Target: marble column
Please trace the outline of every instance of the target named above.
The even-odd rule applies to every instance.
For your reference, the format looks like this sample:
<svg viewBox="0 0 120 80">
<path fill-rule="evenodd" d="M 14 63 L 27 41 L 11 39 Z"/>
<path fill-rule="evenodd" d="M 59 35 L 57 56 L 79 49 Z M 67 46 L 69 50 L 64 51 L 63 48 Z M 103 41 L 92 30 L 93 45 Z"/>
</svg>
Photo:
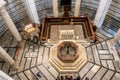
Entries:
<svg viewBox="0 0 120 80">
<path fill-rule="evenodd" d="M 6 3 L 4 0 L 0 0 L 0 13 L 2 18 L 3 18 L 7 25 L 10 31 L 13 35 L 15 39 L 19 42 L 23 41 L 22 40 L 21 36 L 18 31 L 16 27 L 8 13 L 5 7 Z"/>
<path fill-rule="evenodd" d="M 120 28 L 115 35 L 113 39 L 111 39 L 111 44 L 113 45 L 117 45 L 117 43 L 120 38 Z"/>
<path fill-rule="evenodd" d="M 2 71 L 0 69 L 0 80 L 15 80 L 13 79 L 8 75 Z"/>
<path fill-rule="evenodd" d="M 97 10 L 93 24 L 97 26 L 97 28 L 100 28 L 102 25 L 106 15 L 109 9 L 110 5 L 112 2 L 112 0 L 100 0 L 100 2 Z"/>
<path fill-rule="evenodd" d="M 81 0 L 76 0 L 75 7 L 74 15 L 75 17 L 79 17 L 80 13 L 80 10 Z"/>
<path fill-rule="evenodd" d="M 1 58 L 7 63 L 11 66 L 14 66 L 15 65 L 15 61 L 11 58 L 5 50 L 0 46 L 0 58 Z"/>
<path fill-rule="evenodd" d="M 52 0 L 53 11 L 53 15 L 54 17 L 58 17 L 58 0 Z"/>
<path fill-rule="evenodd" d="M 39 16 L 38 15 L 35 3 L 35 0 L 24 0 L 25 6 L 29 17 L 32 23 L 35 23 L 40 24 Z"/>
</svg>

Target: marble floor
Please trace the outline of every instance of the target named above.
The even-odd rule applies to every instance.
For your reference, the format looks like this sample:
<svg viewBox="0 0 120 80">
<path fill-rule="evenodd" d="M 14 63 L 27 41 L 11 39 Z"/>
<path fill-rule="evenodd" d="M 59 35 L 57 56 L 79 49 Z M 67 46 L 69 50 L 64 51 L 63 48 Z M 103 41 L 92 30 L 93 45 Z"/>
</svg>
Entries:
<svg viewBox="0 0 120 80">
<path fill-rule="evenodd" d="M 118 60 L 119 58 L 117 55 L 117 53 L 115 47 L 110 44 L 110 38 L 114 37 L 113 36 L 103 31 L 102 33 L 98 31 L 97 30 L 97 35 L 96 35 L 99 40 L 96 44 L 84 45 L 83 45 L 85 48 L 88 60 L 85 65 L 76 72 L 72 72 L 72 73 L 65 71 L 67 72 L 59 72 L 57 68 L 49 62 L 49 58 L 50 48 L 55 44 L 49 45 L 39 45 L 37 44 L 31 45 L 30 46 L 26 40 L 23 40 L 23 47 L 17 49 L 19 54 L 16 60 L 16 61 L 19 66 L 18 70 L 15 70 L 9 69 L 8 65 L 4 62 L 4 64 L 2 63 L 0 63 L 0 69 L 2 70 L 9 75 L 15 80 L 54 80 L 60 75 L 71 75 L 74 77 L 78 76 L 79 75 L 83 80 L 87 77 L 91 80 L 120 80 L 120 69 L 118 64 Z M 36 72 L 40 72 L 41 77 L 36 76 Z M 79 41 L 77 44 L 81 44 Z M 6 68 L 5 66 L 6 64 Z M 105 33 L 107 34 L 104 34 Z M 28 54 L 29 53 L 31 54 Z"/>
<path fill-rule="evenodd" d="M 84 40 L 85 39 L 84 36 L 85 38 L 84 34 L 83 27 L 82 25 L 73 25 L 75 26 L 71 25 L 61 25 L 63 26 L 59 25 L 51 25 L 50 36 L 50 42 L 54 42 L 52 43 L 57 42 L 60 40 L 65 40 L 63 39 L 70 40 L 74 40 L 72 39 L 80 40 Z M 75 35 L 76 37 L 77 35 L 78 39 L 76 39 Z M 67 32 L 67 30 L 70 31 L 70 32 Z M 73 32 L 71 32 L 71 31 L 72 31 Z M 65 32 L 67 33 L 64 33 Z M 57 35 L 54 35 L 55 34 Z M 66 37 L 66 35 L 67 35 L 67 36 Z M 61 38 L 60 39 L 60 37 L 61 37 Z"/>
</svg>

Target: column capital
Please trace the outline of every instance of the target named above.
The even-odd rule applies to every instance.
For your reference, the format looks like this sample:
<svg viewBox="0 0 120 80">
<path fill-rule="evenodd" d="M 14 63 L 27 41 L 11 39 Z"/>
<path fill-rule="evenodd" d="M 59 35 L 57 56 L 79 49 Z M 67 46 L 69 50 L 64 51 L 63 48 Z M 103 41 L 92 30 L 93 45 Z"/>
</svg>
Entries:
<svg viewBox="0 0 120 80">
<path fill-rule="evenodd" d="M 6 1 L 2 0 L 0 0 L 0 12 L 4 11 L 6 3 Z"/>
</svg>

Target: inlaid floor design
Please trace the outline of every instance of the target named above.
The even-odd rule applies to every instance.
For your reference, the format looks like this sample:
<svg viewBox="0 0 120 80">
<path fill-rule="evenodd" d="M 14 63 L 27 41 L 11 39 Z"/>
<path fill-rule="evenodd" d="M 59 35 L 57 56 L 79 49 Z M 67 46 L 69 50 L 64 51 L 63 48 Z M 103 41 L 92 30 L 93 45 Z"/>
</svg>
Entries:
<svg viewBox="0 0 120 80">
<path fill-rule="evenodd" d="M 87 57 L 88 57 L 88 61 L 84 67 L 77 72 L 75 73 L 60 73 L 54 66 L 50 64 L 48 60 L 50 49 L 51 46 L 44 46 L 34 45 L 29 46 L 25 40 L 24 42 L 25 46 L 21 48 L 19 57 L 18 58 L 19 66 L 20 66 L 18 70 L 16 71 L 10 71 L 9 75 L 16 80 L 49 80 L 55 80 L 58 75 L 63 75 L 67 74 L 77 76 L 75 75 L 80 75 L 80 77 L 84 80 L 85 77 L 89 77 L 90 80 L 120 80 L 120 69 L 118 68 L 118 64 L 116 60 L 118 59 L 118 57 L 115 49 L 111 45 L 109 40 L 108 40 L 95 44 L 91 45 L 86 47 Z M 35 52 L 37 53 L 37 57 L 25 57 L 26 53 L 27 52 Z M 36 72 L 40 71 L 42 77 L 40 78 L 36 76 Z M 79 42 L 78 44 L 80 44 Z"/>
<path fill-rule="evenodd" d="M 48 60 L 50 49 L 51 46 L 39 45 L 28 45 L 28 43 L 25 39 L 23 42 L 23 47 L 20 48 L 19 54 L 17 62 L 19 66 L 19 69 L 17 70 L 8 70 L 10 69 L 6 67 L 9 66 L 5 63 L 0 63 L 1 66 L 0 66 L 2 70 L 8 74 L 15 80 L 55 80 L 58 75 L 66 75 L 66 74 L 75 76 L 80 75 L 80 77 L 84 80 L 86 76 L 87 77 L 91 80 L 120 80 L 120 71 L 118 63 L 118 58 L 117 53 L 115 47 L 111 46 L 109 39 L 110 38 L 111 38 L 109 34 L 107 35 L 103 35 L 105 34 L 98 31 L 97 32 L 97 36 L 99 39 L 99 41 L 95 44 L 93 44 L 85 46 L 87 54 L 88 60 L 88 61 L 78 72 L 74 73 L 61 73 L 53 66 L 55 65 L 51 65 Z M 38 72 L 39 71 L 41 75 L 41 78 L 40 78 L 36 76 L 36 72 Z M 33 52 L 29 55 L 26 55 L 29 53 L 27 52 Z M 35 53 L 35 55 L 32 54 Z M 80 44 L 82 43 L 77 43 Z"/>
<path fill-rule="evenodd" d="M 50 33 L 51 31 L 50 38 L 50 42 L 58 42 L 60 40 L 64 40 L 65 39 L 70 40 L 77 39 L 75 40 L 84 40 L 85 39 L 84 36 L 85 38 L 84 34 L 83 27 L 82 25 L 73 25 L 75 26 L 71 25 L 61 25 L 63 26 L 59 25 L 51 25 L 51 29 Z M 64 30 L 69 30 L 72 31 L 73 29 L 73 33 L 69 32 L 68 32 Z M 59 37 L 62 35 L 63 38 L 63 39 L 59 39 L 61 38 Z M 64 31 L 67 32 L 65 33 L 62 32 Z M 64 34 L 61 34 L 59 33 L 62 33 Z M 78 39 L 75 38 L 77 37 Z M 54 35 L 55 34 L 57 35 Z M 67 37 L 66 35 L 67 34 Z"/>
</svg>

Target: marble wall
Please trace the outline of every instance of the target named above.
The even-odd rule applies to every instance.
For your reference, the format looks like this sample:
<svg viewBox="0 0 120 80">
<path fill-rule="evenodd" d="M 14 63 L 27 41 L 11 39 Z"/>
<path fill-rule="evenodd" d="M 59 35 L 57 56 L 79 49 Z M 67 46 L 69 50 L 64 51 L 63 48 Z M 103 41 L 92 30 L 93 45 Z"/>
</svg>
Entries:
<svg viewBox="0 0 120 80">
<path fill-rule="evenodd" d="M 93 21 L 98 7 L 99 5 L 99 0 L 82 0 L 81 8 L 80 15 L 89 16 Z"/>
<path fill-rule="evenodd" d="M 6 7 L 7 10 L 9 14 L 14 22 L 15 23 L 24 18 L 27 16 L 26 10 L 24 8 L 23 2 L 19 0 L 8 0 Z M 7 28 L 6 24 L 1 16 L 0 17 L 0 37 L 7 29 Z M 15 26 L 18 27 L 20 26 Z"/>
<path fill-rule="evenodd" d="M 19 23 L 20 24 L 15 24 L 17 28 L 21 27 L 22 26 L 22 22 L 23 24 L 25 20 L 26 21 L 25 17 L 27 16 L 27 11 L 26 13 L 25 7 L 23 1 L 24 0 L 8 0 L 8 2 L 6 6 L 7 10 L 11 17 L 14 22 L 14 23 L 18 23 L 18 21 L 21 21 L 19 20 L 24 19 L 20 22 Z M 115 28 L 115 30 L 116 32 L 119 27 L 120 26 L 118 26 L 120 22 L 120 7 L 119 9 L 120 4 L 120 0 L 113 0 L 107 15 L 103 24 L 104 25 L 103 28 L 107 25 L 107 27 L 109 23 L 111 26 L 111 22 L 113 23 L 112 26 L 116 27 Z M 99 5 L 99 0 L 82 0 L 81 6 L 80 15 L 85 15 L 90 16 L 90 17 L 93 21 L 97 10 L 97 9 Z M 40 21 L 45 15 L 52 14 L 52 0 L 35 0 L 35 2 L 37 9 Z M 4 21 L 0 15 L 0 36 L 4 33 L 7 28 L 7 27 Z M 75 1 L 76 0 L 72 0 L 72 5 L 74 9 Z M 58 0 L 59 6 L 60 8 L 60 0 Z M 74 10 L 73 9 L 71 13 L 73 13 Z M 110 22 L 109 22 L 107 21 L 112 21 Z M 28 17 L 27 18 L 28 20 Z"/>
<path fill-rule="evenodd" d="M 109 15 L 114 18 L 120 21 L 120 0 L 112 0 L 112 3 L 108 12 L 108 16 Z"/>
<path fill-rule="evenodd" d="M 120 4 L 120 0 L 112 0 L 112 3 L 106 17 L 103 24 L 103 28 L 110 33 L 112 33 L 114 36 L 114 32 L 115 34 L 120 27 L 119 24 L 120 26 L 120 6 L 119 8 Z"/>
</svg>

